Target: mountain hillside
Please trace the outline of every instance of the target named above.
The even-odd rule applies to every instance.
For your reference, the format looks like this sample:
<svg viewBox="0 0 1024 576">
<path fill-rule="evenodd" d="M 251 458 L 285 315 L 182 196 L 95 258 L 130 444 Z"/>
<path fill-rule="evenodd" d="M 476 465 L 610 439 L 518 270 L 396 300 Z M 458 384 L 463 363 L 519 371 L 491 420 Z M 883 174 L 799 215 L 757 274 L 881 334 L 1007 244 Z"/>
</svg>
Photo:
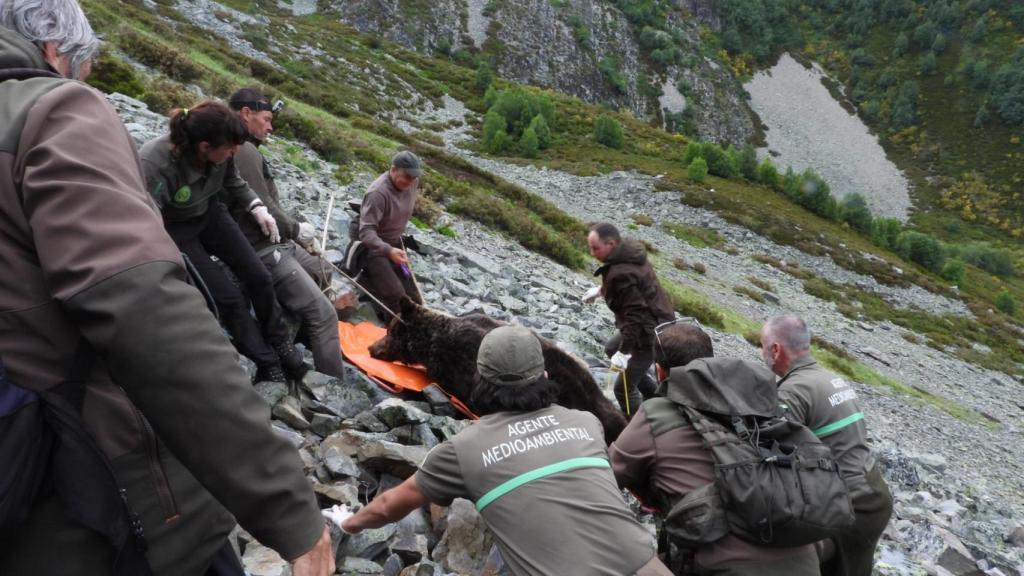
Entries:
<svg viewBox="0 0 1024 576">
<path fill-rule="evenodd" d="M 112 96 L 138 142 L 161 133 L 162 113 L 205 97 L 225 97 L 242 85 L 256 85 L 288 102 L 268 149 L 290 207 L 330 232 L 329 247 L 345 246 L 344 200 L 355 199 L 400 146 L 415 149 L 427 163 L 414 231 L 432 250 L 412 263 L 432 306 L 453 313 L 477 311 L 528 325 L 583 355 L 599 371 L 601 342 L 611 331 L 610 314 L 603 306 L 583 307 L 577 297 L 593 283 L 584 241 L 587 222 L 605 218 L 650 245 L 654 262 L 679 314 L 697 317 L 713 335 L 718 353 L 757 359 L 756 330 L 767 316 L 789 311 L 808 317 L 815 331 L 815 358 L 852 381 L 866 404 L 872 439 L 897 494 L 897 511 L 879 554 L 879 571 L 886 574 L 1021 573 L 1024 562 L 1019 526 L 1024 519 L 1021 386 L 1024 381 L 1024 314 L 1015 303 L 1024 299 L 1016 269 L 998 273 L 998 262 L 953 258 L 935 238 L 914 228 L 891 222 L 829 195 L 828 184 L 811 171 L 797 174 L 757 159 L 751 147 L 715 145 L 662 129 L 627 106 L 613 110 L 559 91 L 518 84 L 482 54 L 439 53 L 411 26 L 408 40 L 361 32 L 341 18 L 348 4 L 189 0 L 83 1 L 84 9 L 108 43 L 91 81 L 99 88 L 142 100 L 150 111 L 127 97 Z M 359 481 L 318 474 L 325 437 L 343 432 L 338 415 L 321 428 L 291 430 L 324 494 L 359 499 Z M 430 445 L 424 431 L 371 430 L 365 417 L 347 428 L 411 448 Z M 643 20 L 642 1 L 601 7 L 602 14 L 627 13 L 630 27 Z M 294 407 L 275 396 L 276 425 L 302 425 Z M 688 2 L 686 9 L 713 24 L 713 3 Z M 424 545 L 400 560 L 407 569 L 425 554 L 442 555 Z M 385 474 L 364 462 L 364 473 L 386 485 Z M 380 546 L 361 550 L 365 560 L 382 560 Z M 386 549 L 395 550 L 395 533 L 381 534 Z M 332 196 L 336 205 L 329 223 L 324 214 Z M 732 55 L 728 69 L 734 73 L 743 59 Z M 562 11 L 572 3 L 547 3 Z"/>
</svg>

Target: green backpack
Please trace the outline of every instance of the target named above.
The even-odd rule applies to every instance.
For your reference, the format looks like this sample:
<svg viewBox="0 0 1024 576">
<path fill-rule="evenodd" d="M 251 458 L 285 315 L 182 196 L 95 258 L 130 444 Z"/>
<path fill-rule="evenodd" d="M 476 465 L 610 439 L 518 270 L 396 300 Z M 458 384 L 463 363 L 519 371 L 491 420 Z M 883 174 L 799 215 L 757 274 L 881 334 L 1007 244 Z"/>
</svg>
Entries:
<svg viewBox="0 0 1024 576">
<path fill-rule="evenodd" d="M 672 370 L 665 389 L 666 397 L 645 401 L 644 408 L 654 436 L 689 423 L 701 436 L 714 461 L 715 481 L 675 499 L 662 495 L 657 503 L 664 513 L 664 528 L 670 540 L 680 547 L 691 548 L 716 541 L 729 533 L 756 544 L 774 547 L 799 546 L 827 538 L 853 523 L 854 515 L 845 483 L 829 449 L 806 426 L 783 418 L 779 408 L 774 375 L 760 364 L 732 358 L 707 358 Z"/>
</svg>

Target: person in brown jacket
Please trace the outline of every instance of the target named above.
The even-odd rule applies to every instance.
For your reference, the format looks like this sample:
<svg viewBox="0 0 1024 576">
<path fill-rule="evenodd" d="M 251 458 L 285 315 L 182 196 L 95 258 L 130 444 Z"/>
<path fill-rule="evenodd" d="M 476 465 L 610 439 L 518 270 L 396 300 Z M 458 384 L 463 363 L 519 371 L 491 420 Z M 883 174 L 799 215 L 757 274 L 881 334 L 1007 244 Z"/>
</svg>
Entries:
<svg viewBox="0 0 1024 576">
<path fill-rule="evenodd" d="M 361 206 L 358 235 L 368 252 L 363 267 L 360 283 L 395 314 L 399 309 L 399 303 L 404 294 L 422 305 L 422 299 L 415 285 L 407 254 L 402 245 L 402 235 L 412 215 L 416 200 L 418 181 L 421 174 L 420 159 L 411 151 L 401 151 L 394 156 L 390 170 L 382 174 L 368 187 Z M 382 318 L 390 319 L 390 315 L 378 314 Z"/>
<path fill-rule="evenodd" d="M 86 341 L 97 354 L 86 380 L 83 415 L 86 426 L 106 455 L 130 505 L 138 513 L 149 545 L 147 559 L 155 575 L 203 575 L 237 521 L 256 538 L 293 562 L 294 574 L 325 576 L 334 572 L 329 535 L 295 449 L 269 427 L 269 411 L 237 362 L 237 356 L 196 289 L 187 284 L 183 262 L 144 186 L 141 166 L 128 133 L 101 94 L 83 84 L 98 42 L 75 0 L 0 0 L 0 271 L 0 357 L 11 381 L 37 392 L 52 388 L 66 377 L 77 348 Z M 71 522 L 53 495 L 44 493 L 35 501 L 30 519 L 0 543 L 0 574 L 9 575 L 111 575 L 114 551 L 99 535 Z"/>
<path fill-rule="evenodd" d="M 258 366 L 256 380 L 285 381 L 285 374 L 299 380 L 306 370 L 301 356 L 292 345 L 275 292 L 271 275 L 229 213 L 226 203 L 243 205 L 247 215 L 271 241 L 277 242 L 280 236 L 276 222 L 266 206 L 239 175 L 232 157 L 246 137 L 246 129 L 240 118 L 224 104 L 205 100 L 194 107 L 172 111 L 169 122 L 169 134 L 150 140 L 140 150 L 147 186 L 161 211 L 166 230 L 182 252 L 189 257 L 214 299 L 223 322 L 234 339 L 235 347 Z M 211 254 L 226 264 L 248 291 L 249 300 L 218 264 L 210 259 Z M 250 313 L 249 298 L 256 314 L 257 324 Z"/>
<path fill-rule="evenodd" d="M 333 304 L 321 289 L 329 286 L 333 267 L 321 257 L 315 241 L 315 230 L 311 223 L 297 221 L 283 209 L 269 163 L 258 149 L 273 129 L 274 108 L 262 93 L 252 88 L 241 88 L 229 98 L 229 106 L 238 113 L 248 131 L 248 138 L 234 155 L 234 163 L 240 175 L 266 206 L 276 222 L 281 235 L 277 242 L 265 235 L 242 202 L 234 202 L 229 208 L 239 227 L 270 272 L 277 298 L 283 308 L 298 317 L 307 334 L 317 371 L 339 378 L 343 377 L 343 364 L 340 350 L 337 313 Z"/>
<path fill-rule="evenodd" d="M 606 343 L 606 352 L 614 364 L 624 369 L 619 375 L 614 386 L 614 392 L 621 408 L 629 417 L 636 411 L 642 400 L 654 394 L 655 384 L 647 374 L 653 362 L 654 329 L 657 325 L 674 319 L 674 311 L 669 299 L 647 259 L 645 247 L 639 242 L 623 239 L 615 226 L 609 223 L 600 223 L 592 226 L 588 238 L 589 251 L 602 265 L 593 274 L 603 278 L 599 293 L 614 314 L 617 333 Z M 586 301 L 594 301 L 589 296 Z"/>
<path fill-rule="evenodd" d="M 658 505 L 673 502 L 715 480 L 714 460 L 701 435 L 686 421 L 660 417 L 659 410 L 677 411 L 678 407 L 668 399 L 659 397 L 644 402 L 621 435 L 609 448 L 609 457 L 619 486 L 631 490 L 647 503 Z M 751 543 L 731 534 L 694 549 L 677 549 L 663 530 L 660 547 L 668 556 L 668 564 L 675 575 L 726 576 L 815 576 L 819 575 L 817 555 L 812 545 L 787 548 L 774 548 Z M 666 386 L 673 386 L 673 373 L 679 378 L 686 375 L 673 370 L 685 366 L 695 359 L 713 357 L 713 347 L 710 337 L 698 326 L 680 320 L 659 330 L 654 349 L 658 379 Z M 770 373 L 763 386 L 772 386 Z M 665 427 L 662 422 L 674 423 Z"/>
</svg>

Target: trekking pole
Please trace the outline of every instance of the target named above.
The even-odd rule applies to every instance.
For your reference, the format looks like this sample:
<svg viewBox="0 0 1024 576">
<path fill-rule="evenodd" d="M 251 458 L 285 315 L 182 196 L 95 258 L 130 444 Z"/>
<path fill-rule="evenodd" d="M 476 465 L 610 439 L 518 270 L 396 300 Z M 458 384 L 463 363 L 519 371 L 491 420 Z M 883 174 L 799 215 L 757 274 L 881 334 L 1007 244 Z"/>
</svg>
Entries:
<svg viewBox="0 0 1024 576">
<path fill-rule="evenodd" d="M 411 266 L 411 261 L 409 261 L 408 268 L 411 279 L 419 297 L 420 302 L 425 302 L 423 295 L 417 281 L 414 273 Z M 400 238 L 400 244 L 402 249 L 405 253 L 408 260 L 408 252 L 405 247 L 404 240 Z"/>
<path fill-rule="evenodd" d="M 320 250 L 322 254 L 326 249 L 326 243 L 328 236 L 328 231 L 330 224 L 331 213 L 332 213 L 336 190 L 332 190 L 326 215 L 325 223 L 320 245 Z"/>
<path fill-rule="evenodd" d="M 628 389 L 628 384 L 625 369 L 612 364 L 608 368 L 609 372 L 613 374 L 616 373 L 621 375 L 623 380 L 623 392 L 625 400 L 625 412 L 627 416 L 631 416 Z M 610 384 L 614 387 L 614 381 Z"/>
</svg>

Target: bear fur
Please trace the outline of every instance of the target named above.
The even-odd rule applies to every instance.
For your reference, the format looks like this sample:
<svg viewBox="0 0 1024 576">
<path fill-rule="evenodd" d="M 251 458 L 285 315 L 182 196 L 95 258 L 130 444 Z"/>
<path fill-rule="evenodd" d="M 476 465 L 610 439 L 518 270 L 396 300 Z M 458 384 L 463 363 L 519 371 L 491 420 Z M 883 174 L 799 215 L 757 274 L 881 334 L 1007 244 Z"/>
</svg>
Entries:
<svg viewBox="0 0 1024 576">
<path fill-rule="evenodd" d="M 485 334 L 504 323 L 482 314 L 473 314 L 457 317 L 433 311 L 404 297 L 401 303 L 400 321 L 392 320 L 385 336 L 370 346 L 369 351 L 372 357 L 382 360 L 424 365 L 429 378 L 474 409 L 470 403 L 471 391 L 477 379 L 476 357 L 481 342 Z M 580 360 L 560 348 L 552 341 L 540 337 L 548 378 L 559 385 L 558 403 L 564 407 L 592 412 L 598 418 L 604 429 L 606 441 L 610 443 L 621 433 L 627 423 L 623 414 L 603 394 L 589 370 Z"/>
</svg>

